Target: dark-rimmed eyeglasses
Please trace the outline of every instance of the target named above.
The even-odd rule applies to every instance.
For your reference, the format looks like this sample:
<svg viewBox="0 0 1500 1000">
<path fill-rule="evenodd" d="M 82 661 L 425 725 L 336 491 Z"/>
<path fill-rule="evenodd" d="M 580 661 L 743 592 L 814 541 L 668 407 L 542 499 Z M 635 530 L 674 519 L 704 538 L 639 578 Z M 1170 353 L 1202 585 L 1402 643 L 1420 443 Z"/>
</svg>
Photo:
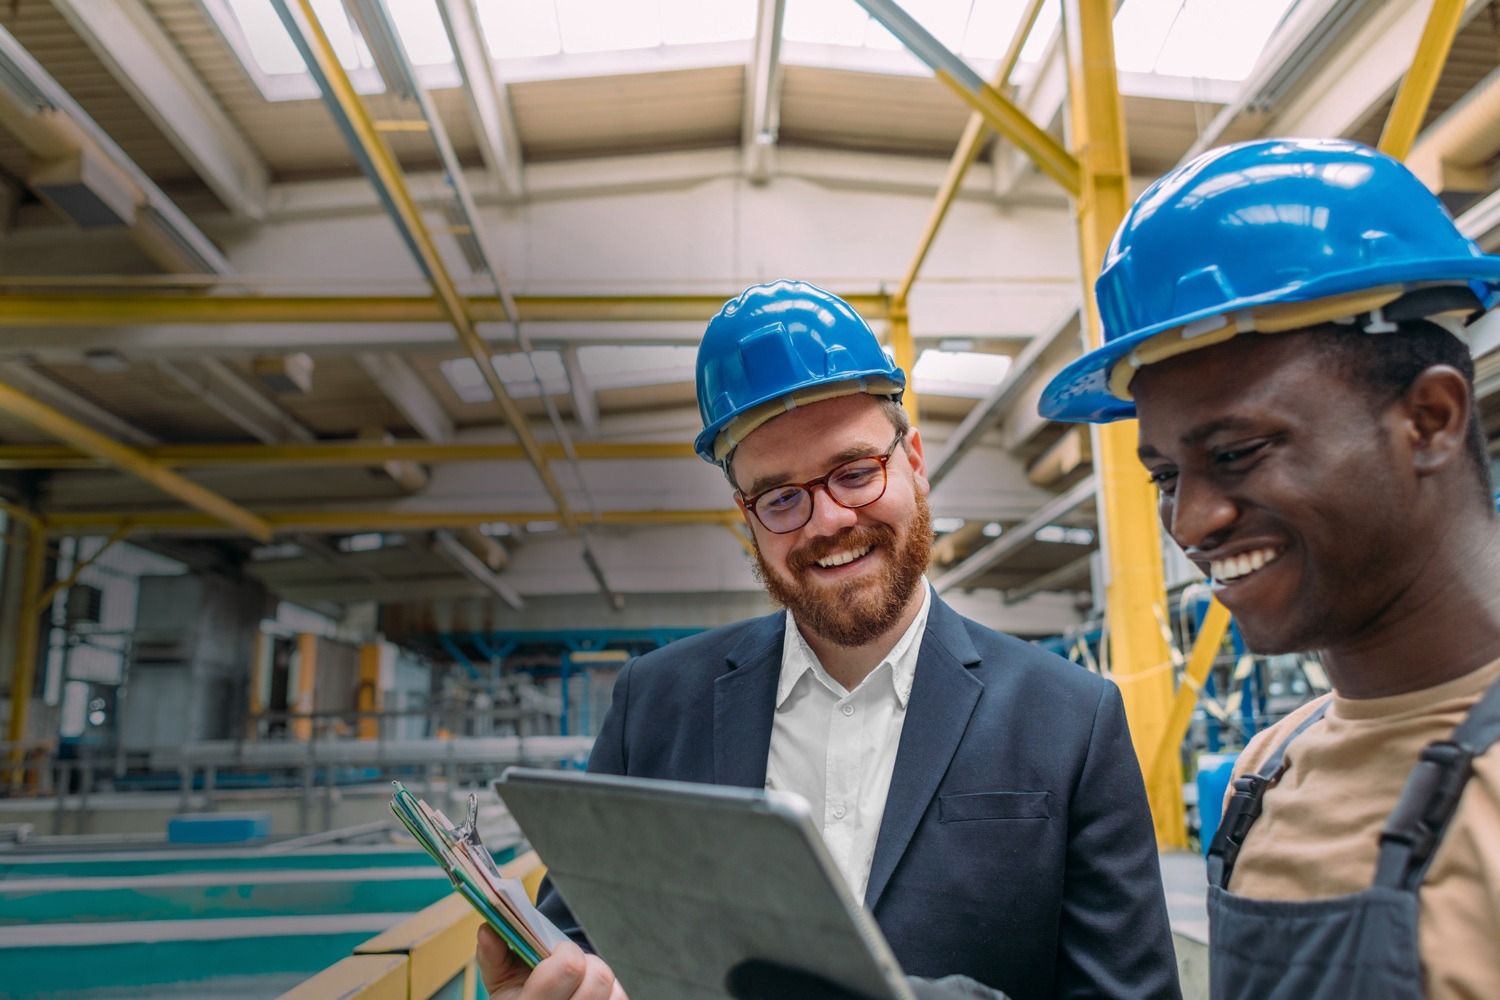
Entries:
<svg viewBox="0 0 1500 1000">
<path fill-rule="evenodd" d="M 741 500 L 744 505 L 768 531 L 778 534 L 789 533 L 800 529 L 810 521 L 813 511 L 812 490 L 821 486 L 832 501 L 848 509 L 856 509 L 876 502 L 883 496 L 887 483 L 887 465 L 905 435 L 899 432 L 888 449 L 881 455 L 858 458 L 842 463 L 823 476 L 803 483 L 784 483 Z"/>
</svg>

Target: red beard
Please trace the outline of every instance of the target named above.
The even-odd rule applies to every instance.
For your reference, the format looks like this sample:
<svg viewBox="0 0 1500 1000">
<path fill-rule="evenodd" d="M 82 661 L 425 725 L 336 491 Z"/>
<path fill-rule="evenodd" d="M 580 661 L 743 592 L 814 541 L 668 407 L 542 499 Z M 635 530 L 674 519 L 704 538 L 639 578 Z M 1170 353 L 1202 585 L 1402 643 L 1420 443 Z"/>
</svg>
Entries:
<svg viewBox="0 0 1500 1000">
<path fill-rule="evenodd" d="M 926 496 L 917 493 L 914 513 L 903 540 L 886 524 L 856 525 L 834 536 L 817 539 L 791 552 L 787 558 L 790 580 L 768 565 L 756 545 L 756 573 L 773 600 L 790 610 L 798 625 L 827 641 L 846 648 L 855 648 L 868 644 L 895 626 L 920 582 L 930 559 L 934 537 Z M 862 548 L 867 545 L 884 550 L 888 557 L 877 579 L 855 579 L 832 586 L 815 584 L 806 578 L 814 563 L 837 551 Z"/>
</svg>

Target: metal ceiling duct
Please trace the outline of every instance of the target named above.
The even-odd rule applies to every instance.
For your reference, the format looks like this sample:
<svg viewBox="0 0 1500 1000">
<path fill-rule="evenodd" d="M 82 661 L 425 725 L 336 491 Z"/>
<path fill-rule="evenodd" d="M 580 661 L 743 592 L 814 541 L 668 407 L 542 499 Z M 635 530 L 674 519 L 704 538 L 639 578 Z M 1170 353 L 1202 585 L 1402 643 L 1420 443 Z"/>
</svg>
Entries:
<svg viewBox="0 0 1500 1000">
<path fill-rule="evenodd" d="M 1407 160 L 1407 166 L 1452 207 L 1490 190 L 1490 162 L 1500 151 L 1500 70 L 1494 70 L 1421 133 Z"/>
</svg>

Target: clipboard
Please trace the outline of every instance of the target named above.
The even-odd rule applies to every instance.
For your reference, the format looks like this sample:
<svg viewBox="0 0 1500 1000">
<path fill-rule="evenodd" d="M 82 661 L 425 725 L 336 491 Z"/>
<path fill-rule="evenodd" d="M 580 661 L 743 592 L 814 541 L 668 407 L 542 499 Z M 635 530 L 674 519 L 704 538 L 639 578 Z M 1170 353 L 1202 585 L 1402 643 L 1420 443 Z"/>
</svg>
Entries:
<svg viewBox="0 0 1500 1000">
<path fill-rule="evenodd" d="M 503 877 L 476 830 L 477 802 L 475 795 L 469 795 L 467 820 L 455 827 L 444 814 L 413 795 L 398 782 L 389 808 L 448 876 L 456 891 L 466 899 L 528 967 L 534 967 L 566 938 L 529 900 L 520 881 Z"/>
<path fill-rule="evenodd" d="M 782 792 L 512 767 L 493 786 L 548 867 L 549 876 L 598 951 L 630 995 L 655 1000 L 733 1000 L 725 984 L 730 969 L 756 958 L 800 969 L 880 1000 L 913 1000 L 912 992 L 873 917 L 857 902 L 828 854 L 803 798 Z"/>
</svg>

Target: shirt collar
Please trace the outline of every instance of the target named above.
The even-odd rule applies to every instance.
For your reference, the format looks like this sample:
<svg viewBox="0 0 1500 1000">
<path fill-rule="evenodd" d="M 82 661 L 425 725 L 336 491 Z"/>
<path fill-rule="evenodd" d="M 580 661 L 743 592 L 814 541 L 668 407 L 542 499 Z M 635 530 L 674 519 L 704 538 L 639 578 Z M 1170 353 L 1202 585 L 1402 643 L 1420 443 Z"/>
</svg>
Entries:
<svg viewBox="0 0 1500 1000">
<path fill-rule="evenodd" d="M 921 644 L 920 640 L 928 620 L 932 598 L 931 588 L 924 575 L 922 582 L 922 603 L 913 621 L 881 662 L 871 673 L 867 682 L 881 672 L 888 676 L 901 707 L 905 708 L 913 685 L 916 666 Z M 782 656 L 782 665 L 777 687 L 776 708 L 780 708 L 791 695 L 801 679 L 809 672 L 833 689 L 838 691 L 838 686 L 824 671 L 815 654 L 801 634 L 790 611 L 787 611 Z M 888 664 L 892 667 L 888 672 L 881 669 Z"/>
</svg>

